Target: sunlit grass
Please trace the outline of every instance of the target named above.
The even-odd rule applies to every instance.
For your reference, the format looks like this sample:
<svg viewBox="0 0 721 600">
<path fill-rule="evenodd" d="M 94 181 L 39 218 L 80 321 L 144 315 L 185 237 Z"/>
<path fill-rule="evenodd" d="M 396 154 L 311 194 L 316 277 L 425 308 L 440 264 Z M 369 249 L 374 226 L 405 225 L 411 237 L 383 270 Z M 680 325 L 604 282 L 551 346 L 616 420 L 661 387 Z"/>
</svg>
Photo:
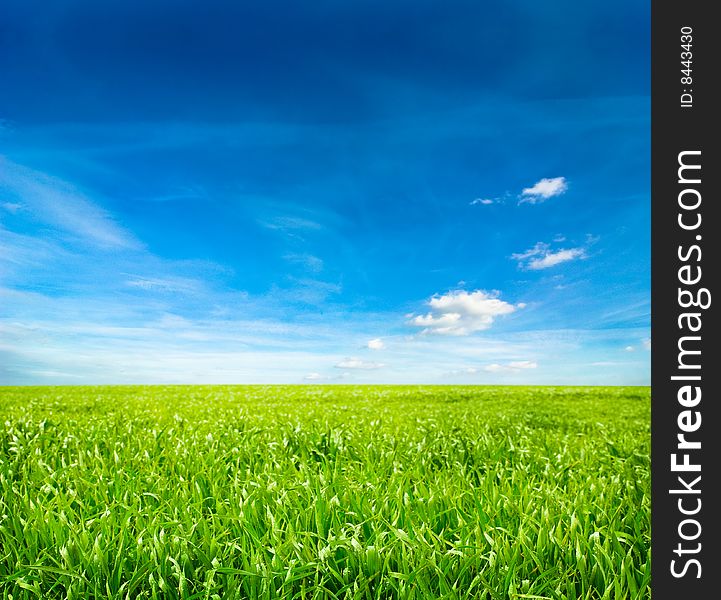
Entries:
<svg viewBox="0 0 721 600">
<path fill-rule="evenodd" d="M 623 599 L 650 598 L 650 394 L 648 388 L 305 386 L 231 386 L 0 388 L 0 589 L 2 598 L 224 599 L 259 598 L 484 598 Z"/>
</svg>

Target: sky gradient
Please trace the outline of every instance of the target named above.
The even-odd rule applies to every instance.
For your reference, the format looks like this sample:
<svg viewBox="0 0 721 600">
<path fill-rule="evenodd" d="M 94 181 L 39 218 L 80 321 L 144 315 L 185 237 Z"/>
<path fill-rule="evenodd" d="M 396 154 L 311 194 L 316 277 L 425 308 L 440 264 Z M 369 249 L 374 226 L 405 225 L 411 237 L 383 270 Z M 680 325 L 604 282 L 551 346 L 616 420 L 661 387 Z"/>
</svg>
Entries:
<svg viewBox="0 0 721 600">
<path fill-rule="evenodd" d="M 0 384 L 171 383 L 372 383 L 650 384 L 650 10 L 648 2 L 260 2 L 38 2 L 9 0 L 0 29 Z"/>
</svg>

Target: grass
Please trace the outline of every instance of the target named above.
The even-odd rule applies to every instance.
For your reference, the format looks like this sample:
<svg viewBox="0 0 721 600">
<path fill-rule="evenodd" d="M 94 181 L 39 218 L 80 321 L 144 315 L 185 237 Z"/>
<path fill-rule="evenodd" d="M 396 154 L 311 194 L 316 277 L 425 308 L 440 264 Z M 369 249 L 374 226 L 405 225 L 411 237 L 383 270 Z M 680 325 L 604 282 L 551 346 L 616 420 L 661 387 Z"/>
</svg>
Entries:
<svg viewBox="0 0 721 600">
<path fill-rule="evenodd" d="M 548 598 L 561 600 L 650 598 L 650 391 L 646 388 L 335 386 L 142 386 L 134 387 L 0 387 L 0 596 L 4 599 L 221 599 L 262 598 L 301 599 L 478 598 L 487 600 Z"/>
</svg>

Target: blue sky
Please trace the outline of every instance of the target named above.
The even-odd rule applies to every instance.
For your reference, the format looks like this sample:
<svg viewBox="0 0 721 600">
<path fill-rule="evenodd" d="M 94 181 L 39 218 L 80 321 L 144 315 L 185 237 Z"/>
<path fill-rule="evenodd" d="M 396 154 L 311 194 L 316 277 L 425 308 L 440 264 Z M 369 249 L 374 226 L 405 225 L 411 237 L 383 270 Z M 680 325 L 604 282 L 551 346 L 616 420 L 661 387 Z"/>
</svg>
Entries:
<svg viewBox="0 0 721 600">
<path fill-rule="evenodd" d="M 449 383 L 648 384 L 650 379 L 650 10 L 648 2 L 260 2 L 38 2 L 9 0 L 0 31 L 0 384 L 164 383 Z"/>
</svg>

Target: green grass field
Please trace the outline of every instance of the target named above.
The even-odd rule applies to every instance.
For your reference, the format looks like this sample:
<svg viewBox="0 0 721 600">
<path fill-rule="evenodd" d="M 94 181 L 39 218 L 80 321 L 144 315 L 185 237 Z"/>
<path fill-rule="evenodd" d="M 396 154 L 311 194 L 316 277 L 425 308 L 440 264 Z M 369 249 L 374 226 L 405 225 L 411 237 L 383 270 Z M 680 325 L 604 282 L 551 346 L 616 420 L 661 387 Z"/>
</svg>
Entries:
<svg viewBox="0 0 721 600">
<path fill-rule="evenodd" d="M 335 598 L 630 599 L 650 597 L 650 390 L 644 388 L 335 386 L 142 386 L 134 387 L 0 387 L 0 596 L 5 599 L 136 599 Z"/>
</svg>

